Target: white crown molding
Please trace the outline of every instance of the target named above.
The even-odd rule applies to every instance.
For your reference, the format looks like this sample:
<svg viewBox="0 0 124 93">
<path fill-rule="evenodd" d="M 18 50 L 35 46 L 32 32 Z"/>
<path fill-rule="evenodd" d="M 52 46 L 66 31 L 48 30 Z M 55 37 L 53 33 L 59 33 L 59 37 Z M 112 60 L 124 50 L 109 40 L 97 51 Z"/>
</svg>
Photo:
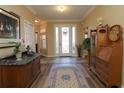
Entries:
<svg viewBox="0 0 124 93">
<path fill-rule="evenodd" d="M 24 6 L 29 10 L 35 15 L 37 14 L 35 10 L 29 6 L 27 5 Z"/>
<path fill-rule="evenodd" d="M 73 20 L 61 19 L 62 20 L 58 19 L 54 19 L 48 20 L 46 19 L 47 22 L 80 22 L 82 20 Z"/>
<path fill-rule="evenodd" d="M 82 21 L 93 11 L 96 7 L 96 5 L 93 5 L 85 14 L 81 20 Z"/>
<path fill-rule="evenodd" d="M 62 20 L 57 20 L 55 19 L 51 20 L 47 20 L 45 21 L 52 22 L 81 22 L 93 11 L 96 7 L 96 5 L 93 5 L 84 15 L 81 19 L 69 20 L 64 19 Z"/>
<path fill-rule="evenodd" d="M 93 11 L 96 7 L 96 5 L 93 5 L 84 15 L 81 19 L 73 19 L 75 20 L 71 19 L 73 20 L 69 19 L 71 20 L 65 19 L 46 19 L 47 22 L 81 22 Z M 24 6 L 28 9 L 35 15 L 37 14 L 35 10 L 31 7 L 27 5 Z"/>
</svg>

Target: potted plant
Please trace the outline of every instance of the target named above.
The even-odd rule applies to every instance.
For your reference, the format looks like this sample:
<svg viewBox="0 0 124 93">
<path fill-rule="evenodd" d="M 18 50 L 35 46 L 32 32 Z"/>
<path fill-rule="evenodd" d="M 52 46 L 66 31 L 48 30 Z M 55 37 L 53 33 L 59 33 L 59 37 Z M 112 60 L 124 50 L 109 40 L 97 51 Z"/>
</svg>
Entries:
<svg viewBox="0 0 124 93">
<path fill-rule="evenodd" d="M 90 42 L 90 38 L 85 38 L 82 43 L 82 48 L 85 50 L 87 50 L 88 54 L 87 58 L 88 62 L 88 66 L 90 66 L 90 45 L 91 47 Z"/>
<path fill-rule="evenodd" d="M 81 44 L 77 44 L 76 46 L 78 55 L 78 57 L 81 57 L 81 52 L 82 48 Z"/>
<path fill-rule="evenodd" d="M 82 43 L 82 48 L 86 50 L 89 50 L 90 48 L 90 38 L 85 38 Z"/>
<path fill-rule="evenodd" d="M 16 45 L 13 51 L 15 56 L 16 56 L 17 60 L 21 60 L 22 55 L 21 48 L 20 50 L 21 43 L 19 42 L 18 44 L 16 41 Z"/>
</svg>

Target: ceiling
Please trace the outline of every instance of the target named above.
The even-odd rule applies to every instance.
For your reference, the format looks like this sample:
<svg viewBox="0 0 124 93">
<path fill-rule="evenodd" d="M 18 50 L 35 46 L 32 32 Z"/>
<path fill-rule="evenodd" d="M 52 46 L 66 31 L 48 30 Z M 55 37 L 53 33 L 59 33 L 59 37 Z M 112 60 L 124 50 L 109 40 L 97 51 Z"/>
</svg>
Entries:
<svg viewBox="0 0 124 93">
<path fill-rule="evenodd" d="M 80 20 L 84 18 L 95 6 L 91 5 L 65 5 L 65 10 L 62 12 L 61 13 L 58 9 L 58 6 L 56 5 L 27 5 L 26 7 L 32 11 L 35 15 L 41 18 L 43 18 L 47 20 Z"/>
</svg>

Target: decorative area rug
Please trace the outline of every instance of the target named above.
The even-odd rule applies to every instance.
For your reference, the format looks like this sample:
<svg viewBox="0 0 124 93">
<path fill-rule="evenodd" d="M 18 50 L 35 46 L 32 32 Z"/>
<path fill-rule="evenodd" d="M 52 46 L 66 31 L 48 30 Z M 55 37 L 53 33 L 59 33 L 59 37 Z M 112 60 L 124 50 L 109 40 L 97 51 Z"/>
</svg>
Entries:
<svg viewBox="0 0 124 93">
<path fill-rule="evenodd" d="M 43 59 L 47 61 L 45 63 L 41 62 L 41 73 L 32 85 L 31 87 L 34 88 L 96 88 L 103 87 L 96 78 L 92 78 L 90 74 L 89 73 L 86 68 L 88 66 L 84 66 L 86 65 L 85 62 L 79 64 L 75 61 L 82 61 L 81 59 L 75 58 L 76 59 L 72 58 L 61 58 L 63 59 L 59 58 L 60 59 L 56 58 L 52 59 L 51 58 L 49 59 Z M 54 64 L 49 63 L 49 61 L 55 62 L 59 62 L 57 63 L 52 63 Z M 62 63 L 58 64 L 60 62 Z"/>
<path fill-rule="evenodd" d="M 45 86 L 43 87 L 52 88 L 88 88 L 93 87 L 91 88 L 99 87 L 91 78 L 86 71 L 84 67 L 83 69 L 83 66 L 79 64 L 77 65 L 70 65 L 64 64 L 62 65 L 54 64 L 52 67 L 47 80 L 46 81 Z"/>
<path fill-rule="evenodd" d="M 89 87 L 86 81 L 84 76 L 78 71 L 79 70 L 72 67 L 61 67 L 63 68 L 59 68 L 53 69 L 53 70 L 50 77 L 48 84 L 48 87 L 51 88 L 74 88 L 85 87 L 83 88 L 88 87 Z"/>
</svg>

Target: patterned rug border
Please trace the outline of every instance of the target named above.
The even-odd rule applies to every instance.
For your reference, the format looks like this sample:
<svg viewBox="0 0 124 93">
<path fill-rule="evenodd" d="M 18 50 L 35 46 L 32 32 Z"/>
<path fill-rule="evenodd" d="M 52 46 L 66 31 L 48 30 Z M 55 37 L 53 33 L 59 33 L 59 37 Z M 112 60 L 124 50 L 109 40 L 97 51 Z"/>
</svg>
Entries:
<svg viewBox="0 0 124 93">
<path fill-rule="evenodd" d="M 86 60 L 84 59 L 82 60 L 81 58 L 79 61 L 71 62 L 66 61 L 68 62 L 66 62 L 53 60 L 52 61 L 48 61 L 43 59 L 41 59 L 41 63 L 44 64 L 48 63 L 49 64 L 81 64 L 86 62 Z"/>
<path fill-rule="evenodd" d="M 79 69 L 72 67 L 60 67 L 62 68 L 57 67 L 55 69 L 54 67 L 51 71 L 53 72 L 51 73 L 50 74 L 50 78 L 49 76 L 50 83 L 48 85 L 49 88 L 55 88 L 56 78 L 57 71 L 63 69 L 71 69 L 74 73 L 78 82 L 79 86 L 79 88 L 89 88 L 88 83 L 82 81 L 87 81 L 86 80 L 85 77 L 82 76 L 82 73 L 80 73 Z M 53 75 L 53 73 L 54 73 L 54 74 Z M 52 75 L 51 76 L 51 74 L 52 74 Z M 85 80 L 83 80 L 83 79 L 84 79 Z M 81 82 L 82 82 L 82 83 L 81 84 Z M 83 83 L 84 83 L 84 84 L 83 85 Z"/>
</svg>

